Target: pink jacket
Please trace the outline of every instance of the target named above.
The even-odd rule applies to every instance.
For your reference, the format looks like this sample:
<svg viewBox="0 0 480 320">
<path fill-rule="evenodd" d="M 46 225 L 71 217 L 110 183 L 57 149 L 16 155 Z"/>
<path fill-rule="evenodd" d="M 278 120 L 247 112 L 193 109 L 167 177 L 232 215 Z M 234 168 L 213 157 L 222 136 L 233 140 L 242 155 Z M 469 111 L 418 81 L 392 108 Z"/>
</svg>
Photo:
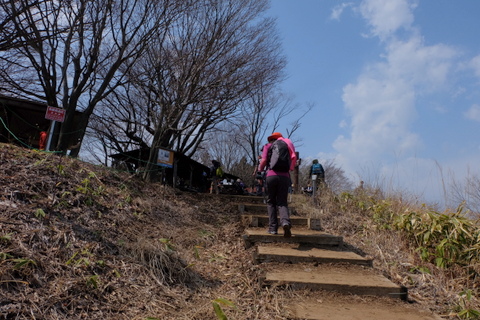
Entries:
<svg viewBox="0 0 480 320">
<path fill-rule="evenodd" d="M 281 138 L 277 139 L 280 140 L 285 141 L 289 149 L 291 162 L 290 169 L 290 171 L 293 171 L 295 167 L 297 159 L 295 151 L 295 148 L 291 140 L 286 138 Z M 258 169 L 259 172 L 263 171 L 268 164 L 267 161 L 268 156 L 268 152 L 271 146 L 271 143 L 268 144 L 263 147 L 262 159 Z M 266 176 L 271 176 L 275 175 L 284 176 L 289 176 L 289 172 L 277 172 L 273 170 L 269 169 Z"/>
</svg>

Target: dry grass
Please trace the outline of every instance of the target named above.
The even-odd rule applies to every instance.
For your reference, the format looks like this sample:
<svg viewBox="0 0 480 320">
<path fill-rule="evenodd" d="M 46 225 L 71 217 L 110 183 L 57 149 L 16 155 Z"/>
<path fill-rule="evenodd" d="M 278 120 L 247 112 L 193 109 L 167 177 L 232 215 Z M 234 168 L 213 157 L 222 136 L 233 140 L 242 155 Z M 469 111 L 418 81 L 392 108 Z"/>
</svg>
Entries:
<svg viewBox="0 0 480 320">
<path fill-rule="evenodd" d="M 438 267 L 433 258 L 422 260 L 420 246 L 428 246 L 412 236 L 416 231 L 407 232 L 400 228 L 398 221 L 411 213 L 416 217 L 431 217 L 432 212 L 439 225 L 431 227 L 439 231 L 447 228 L 439 222 L 446 217 L 458 223 L 458 227 L 450 229 L 446 238 L 453 238 L 455 232 L 465 229 L 467 234 L 471 233 L 473 241 L 480 232 L 475 221 L 465 220 L 465 225 L 461 224 L 465 215 L 449 212 L 437 213 L 426 207 L 405 202 L 401 196 L 393 199 L 385 199 L 378 190 L 364 190 L 359 193 L 345 194 L 341 196 L 325 193 L 316 199 L 317 205 L 311 212 L 312 217 L 320 218 L 324 229 L 331 233 L 343 236 L 346 243 L 359 253 L 374 258 L 374 267 L 380 270 L 393 281 L 408 288 L 410 301 L 421 305 L 448 319 L 478 319 L 478 312 L 480 305 L 478 298 L 479 274 L 478 266 L 480 257 L 476 256 L 467 263 L 458 260 L 447 267 Z M 436 243 L 437 247 L 430 245 L 431 256 L 440 245 Z M 312 202 L 310 198 L 304 205 L 307 209 Z M 478 250 L 475 245 L 464 250 Z M 462 293 L 472 293 L 470 298 Z M 458 249 L 462 246 L 458 242 Z"/>
<path fill-rule="evenodd" d="M 224 197 L 184 193 L 156 184 L 147 184 L 130 175 L 91 165 L 76 160 L 0 144 L 0 299 L 0 319 L 116 319 L 142 320 L 149 319 L 216 319 L 212 301 L 218 301 L 229 319 L 288 319 L 281 305 L 297 296 L 318 299 L 318 295 L 308 291 L 297 291 L 262 288 L 260 282 L 263 267 L 252 264 L 251 250 L 245 250 L 241 237 L 243 230 L 237 208 Z M 294 204 L 299 213 L 320 217 L 324 228 L 331 233 L 341 235 L 354 251 L 374 257 L 375 266 L 395 282 L 407 286 L 412 300 L 444 315 L 449 314 L 458 303 L 458 294 L 467 287 L 476 290 L 477 283 L 465 268 L 441 269 L 422 261 L 409 240 L 402 233 L 382 227 L 381 216 L 374 219 L 367 212 L 329 195 L 319 199 L 320 205 L 315 207 L 306 197 L 295 195 Z M 390 202 L 392 211 L 402 211 L 405 207 L 400 203 Z M 474 298 L 466 304 L 478 310 L 478 302 Z M 235 306 L 221 305 L 222 298 L 231 302 Z M 429 268 L 430 273 L 421 272 L 422 267 Z"/>
<path fill-rule="evenodd" d="M 243 231 L 237 207 L 221 197 L 180 192 L 158 184 L 147 184 L 130 175 L 87 164 L 77 160 L 0 144 L 0 288 L 0 319 L 116 319 L 202 319 L 216 319 L 212 301 L 231 301 L 235 306 L 220 305 L 229 319 L 285 319 L 280 306 L 295 293 L 288 291 L 271 291 L 262 288 L 259 280 L 262 270 L 252 262 L 251 251 L 245 249 L 241 236 Z"/>
</svg>

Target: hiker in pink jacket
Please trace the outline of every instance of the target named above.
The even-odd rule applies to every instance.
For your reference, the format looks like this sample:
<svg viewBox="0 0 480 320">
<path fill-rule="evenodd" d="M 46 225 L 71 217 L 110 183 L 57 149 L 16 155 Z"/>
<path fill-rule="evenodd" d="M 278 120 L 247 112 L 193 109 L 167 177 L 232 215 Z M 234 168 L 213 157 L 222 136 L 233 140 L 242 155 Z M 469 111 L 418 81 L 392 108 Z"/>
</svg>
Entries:
<svg viewBox="0 0 480 320">
<path fill-rule="evenodd" d="M 280 223 L 284 232 L 284 237 L 291 237 L 291 225 L 288 208 L 288 192 L 291 185 L 290 173 L 294 168 L 297 160 L 293 143 L 289 139 L 283 138 L 282 133 L 276 132 L 268 137 L 269 146 L 264 148 L 262 155 L 262 159 L 257 170 L 261 172 L 267 167 L 266 179 L 267 193 L 268 197 L 267 204 L 267 209 L 269 217 L 269 224 L 268 233 L 273 234 L 278 234 L 279 222 L 277 216 L 280 218 Z"/>
</svg>

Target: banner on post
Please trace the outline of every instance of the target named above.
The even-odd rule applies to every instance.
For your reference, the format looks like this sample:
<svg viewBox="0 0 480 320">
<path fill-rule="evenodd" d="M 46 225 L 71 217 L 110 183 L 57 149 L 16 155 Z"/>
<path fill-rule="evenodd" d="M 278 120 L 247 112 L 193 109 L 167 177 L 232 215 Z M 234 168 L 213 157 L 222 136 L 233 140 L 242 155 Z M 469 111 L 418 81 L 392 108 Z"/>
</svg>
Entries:
<svg viewBox="0 0 480 320">
<path fill-rule="evenodd" d="M 45 119 L 59 122 L 63 122 L 65 118 L 65 109 L 58 108 L 49 106 L 47 106 L 46 115 L 45 114 Z"/>
</svg>

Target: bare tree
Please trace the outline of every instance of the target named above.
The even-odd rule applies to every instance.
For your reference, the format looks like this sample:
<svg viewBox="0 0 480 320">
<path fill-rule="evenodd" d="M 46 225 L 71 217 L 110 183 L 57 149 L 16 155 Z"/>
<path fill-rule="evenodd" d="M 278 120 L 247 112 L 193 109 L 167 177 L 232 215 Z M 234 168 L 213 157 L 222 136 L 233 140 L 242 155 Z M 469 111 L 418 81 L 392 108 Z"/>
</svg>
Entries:
<svg viewBox="0 0 480 320">
<path fill-rule="evenodd" d="M 235 119 L 234 125 L 239 134 L 235 136 L 234 143 L 243 150 L 247 158 L 252 165 L 256 165 L 257 160 L 259 155 L 261 146 L 266 143 L 262 143 L 267 133 L 273 132 L 274 128 L 270 123 L 268 117 L 278 108 L 281 99 L 279 94 L 270 87 L 261 86 L 250 94 L 249 98 L 243 101 L 238 114 Z"/>
<path fill-rule="evenodd" d="M 266 136 L 272 132 L 278 130 L 279 122 L 289 117 L 293 112 L 301 109 L 299 105 L 293 105 L 293 99 L 275 91 L 273 87 L 259 86 L 241 104 L 234 117 L 221 124 L 214 133 L 208 135 L 201 146 L 203 151 L 201 157 L 197 157 L 207 163 L 212 159 L 219 159 L 225 166 L 228 171 L 240 177 L 246 182 L 254 179 L 254 170 L 258 165 L 257 160 L 263 146 L 266 142 Z M 284 131 L 284 135 L 289 138 L 301 125 L 300 120 L 311 110 L 312 106 L 307 104 L 307 107 L 299 117 L 292 120 L 289 127 Z"/>
<path fill-rule="evenodd" d="M 20 15 L 24 14 L 28 10 L 38 3 L 44 0 L 38 0 L 33 2 L 24 4 L 26 5 L 21 7 L 21 5 L 17 8 L 14 6 L 11 11 L 10 9 L 13 2 L 2 2 L 0 5 L 0 51 L 5 51 L 16 47 L 20 47 L 25 45 L 25 38 L 21 35 L 20 31 L 15 26 L 16 21 Z"/>
<path fill-rule="evenodd" d="M 205 150 L 207 150 L 208 158 L 206 163 L 214 159 L 220 162 L 226 172 L 232 172 L 238 161 L 244 157 L 244 151 L 234 142 L 238 133 L 230 123 L 225 122 L 220 125 L 215 132 L 210 132 L 207 136 L 203 145 L 206 146 Z"/>
<path fill-rule="evenodd" d="M 291 114 L 302 109 L 300 105 L 293 103 L 293 98 L 285 95 L 272 88 L 261 86 L 256 91 L 251 94 L 247 100 L 243 101 L 240 111 L 235 120 L 234 124 L 241 134 L 237 135 L 235 141 L 244 151 L 251 164 L 255 165 L 260 152 L 261 148 L 265 143 L 266 136 L 275 131 L 279 130 L 280 122 L 291 116 Z M 301 125 L 301 119 L 311 110 L 313 106 L 309 104 L 299 117 L 293 118 L 284 132 L 284 136 L 294 140 L 293 135 Z"/>
<path fill-rule="evenodd" d="M 192 156 L 208 133 L 215 130 L 216 126 L 231 117 L 250 91 L 261 85 L 272 85 L 278 80 L 284 64 L 283 58 L 279 56 L 280 45 L 275 36 L 275 25 L 273 20 L 261 16 L 268 6 L 268 0 L 250 0 L 228 1 L 197 0 L 189 2 L 188 10 L 176 19 L 166 31 L 165 38 L 159 38 L 151 42 L 149 49 L 135 67 L 126 71 L 125 76 L 129 78 L 128 89 L 123 90 L 126 94 L 111 96 L 117 99 L 123 99 L 123 102 L 110 101 L 117 106 L 130 106 L 130 111 L 123 114 L 116 112 L 110 112 L 109 116 L 111 120 L 122 124 L 123 136 L 139 144 L 145 144 L 151 146 L 150 169 L 154 168 L 157 148 L 173 149 L 188 156 Z M 141 114 L 141 118 L 133 120 L 136 124 L 132 123 L 132 114 Z M 134 131 L 128 129 L 139 124 L 143 127 Z M 105 119 L 105 113 L 98 118 Z M 147 169 L 148 175 L 153 171 Z"/>
<path fill-rule="evenodd" d="M 97 105 L 117 87 L 124 82 L 124 73 L 118 73 L 120 67 L 127 71 L 144 52 L 147 46 L 171 21 L 183 2 L 172 0 L 125 0 L 121 1 L 107 0 L 46 0 L 33 2 L 26 0 L 4 0 L 1 7 L 4 13 L 13 19 L 9 24 L 13 26 L 12 33 L 20 37 L 20 44 L 0 54 L 0 60 L 3 65 L 16 66 L 18 73 L 0 73 L 1 81 L 5 86 L 3 90 L 27 97 L 33 97 L 46 101 L 48 105 L 65 109 L 66 116 L 61 128 L 56 149 L 65 153 L 70 148 L 72 156 L 77 156 L 91 115 Z M 82 111 L 81 116 L 74 121 L 75 111 Z M 78 128 L 77 133 L 72 129 Z"/>
</svg>

